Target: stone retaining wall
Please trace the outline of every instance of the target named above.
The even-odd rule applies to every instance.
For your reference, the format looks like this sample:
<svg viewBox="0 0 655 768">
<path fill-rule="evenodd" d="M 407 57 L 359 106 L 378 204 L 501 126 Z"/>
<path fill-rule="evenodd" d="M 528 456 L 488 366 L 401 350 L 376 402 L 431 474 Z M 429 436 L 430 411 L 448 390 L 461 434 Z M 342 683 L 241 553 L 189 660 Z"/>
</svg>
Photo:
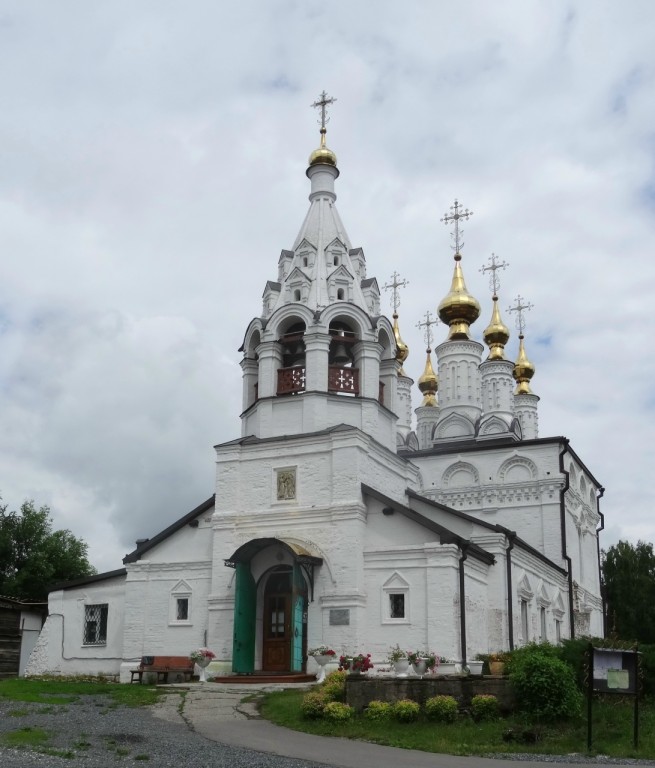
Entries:
<svg viewBox="0 0 655 768">
<path fill-rule="evenodd" d="M 346 680 L 346 702 L 360 712 L 373 700 L 392 702 L 406 698 L 423 705 L 427 699 L 437 695 L 451 695 L 457 700 L 461 709 L 469 708 L 472 696 L 484 694 L 497 696 L 501 711 L 510 711 L 514 706 L 514 699 L 507 678 L 492 676 L 479 677 L 409 678 L 393 678 L 355 677 L 349 676 Z"/>
</svg>

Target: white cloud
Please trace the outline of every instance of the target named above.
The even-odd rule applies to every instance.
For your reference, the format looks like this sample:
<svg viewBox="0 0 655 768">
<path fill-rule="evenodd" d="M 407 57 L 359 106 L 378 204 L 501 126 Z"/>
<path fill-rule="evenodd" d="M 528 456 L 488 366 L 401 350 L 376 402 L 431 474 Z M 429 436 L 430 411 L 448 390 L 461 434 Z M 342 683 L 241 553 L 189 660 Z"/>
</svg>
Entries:
<svg viewBox="0 0 655 768">
<path fill-rule="evenodd" d="M 92 560 L 102 569 L 116 567 L 136 537 L 153 535 L 213 492 L 213 444 L 239 436 L 240 383 L 238 348 L 248 321 L 259 312 L 264 281 L 275 278 L 279 250 L 291 246 L 306 210 L 305 161 L 319 138 L 309 105 L 323 88 L 336 96 L 327 141 L 339 156 L 338 207 L 354 245 L 365 248 L 369 273 L 385 283 L 395 268 L 410 281 L 400 306 L 402 334 L 412 351 L 405 368 L 416 380 L 422 371 L 424 343 L 414 324 L 448 292 L 452 267 L 448 230 L 438 221 L 456 196 L 475 213 L 465 228 L 464 268 L 467 284 L 484 306 L 473 333 L 479 338 L 491 312 L 487 279 L 478 271 L 493 250 L 511 264 L 502 276 L 501 305 L 504 311 L 519 292 L 535 305 L 528 317 L 527 351 L 538 367 L 532 388 L 540 395 L 541 435 L 564 434 L 607 490 L 602 505 L 611 535 L 654 540 L 653 493 L 645 482 L 654 461 L 649 418 L 653 410 L 653 259 L 655 165 L 652 28 L 655 12 L 649 0 L 591 4 L 463 1 L 456 5 L 379 3 L 374 17 L 365 5 L 309 2 L 217 4 L 202 0 L 183 4 L 144 0 L 138 4 L 6 3 L 0 21 L 0 98 L 0 251 L 2 267 L 0 290 L 0 491 L 13 508 L 26 497 L 52 505 L 55 522 L 90 541 Z"/>
</svg>

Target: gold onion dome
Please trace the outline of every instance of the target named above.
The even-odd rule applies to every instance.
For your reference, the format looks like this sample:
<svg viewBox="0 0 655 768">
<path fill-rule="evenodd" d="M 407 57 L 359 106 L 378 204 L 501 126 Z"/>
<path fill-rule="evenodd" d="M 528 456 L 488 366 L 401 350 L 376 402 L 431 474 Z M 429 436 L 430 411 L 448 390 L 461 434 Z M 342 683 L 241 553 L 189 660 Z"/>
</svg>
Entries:
<svg viewBox="0 0 655 768">
<path fill-rule="evenodd" d="M 450 291 L 438 306 L 438 313 L 441 320 L 450 327 L 448 339 L 469 339 L 469 326 L 480 316 L 480 303 L 467 291 L 461 267 L 461 255 L 457 252 L 454 257 L 456 262 Z"/>
<path fill-rule="evenodd" d="M 406 343 L 402 340 L 399 329 L 398 320 L 398 315 L 395 311 L 393 314 L 393 330 L 396 347 L 396 351 L 395 358 L 399 361 L 401 366 L 398 375 L 404 376 L 406 375 L 403 369 L 403 365 L 407 358 L 409 353 L 409 348 Z"/>
<path fill-rule="evenodd" d="M 498 297 L 495 293 L 493 296 L 493 308 L 491 322 L 484 331 L 483 336 L 485 343 L 490 347 L 489 360 L 498 360 L 505 359 L 504 351 L 504 347 L 508 342 L 510 335 L 509 329 L 504 324 L 501 319 L 498 304 Z"/>
<path fill-rule="evenodd" d="M 427 357 L 424 371 L 418 381 L 418 387 L 424 396 L 421 406 L 436 407 L 437 405 L 436 395 L 438 388 L 438 378 L 433 369 L 431 358 L 431 350 L 428 346 L 427 353 Z"/>
<path fill-rule="evenodd" d="M 335 153 L 326 146 L 326 128 L 322 127 L 320 130 L 321 136 L 320 147 L 312 152 L 309 158 L 309 166 L 324 164 L 335 166 L 337 165 L 337 158 Z"/>
<path fill-rule="evenodd" d="M 513 377 L 517 383 L 517 387 L 515 391 L 515 395 L 526 394 L 533 394 L 530 388 L 529 383 L 535 372 L 535 365 L 529 361 L 525 352 L 524 343 L 524 337 L 522 333 L 519 336 L 519 354 L 513 369 Z"/>
</svg>

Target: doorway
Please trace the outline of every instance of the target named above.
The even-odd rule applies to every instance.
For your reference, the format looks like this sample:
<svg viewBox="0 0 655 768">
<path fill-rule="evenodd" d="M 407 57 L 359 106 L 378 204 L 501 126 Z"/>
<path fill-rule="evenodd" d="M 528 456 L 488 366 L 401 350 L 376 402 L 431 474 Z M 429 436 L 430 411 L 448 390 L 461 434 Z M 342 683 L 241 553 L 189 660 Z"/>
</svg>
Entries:
<svg viewBox="0 0 655 768">
<path fill-rule="evenodd" d="M 290 670 L 291 648 L 291 629 L 292 571 L 290 567 L 283 570 L 277 570 L 270 574 L 265 585 L 264 598 L 264 612 L 262 656 L 262 671 L 283 672 Z"/>
</svg>

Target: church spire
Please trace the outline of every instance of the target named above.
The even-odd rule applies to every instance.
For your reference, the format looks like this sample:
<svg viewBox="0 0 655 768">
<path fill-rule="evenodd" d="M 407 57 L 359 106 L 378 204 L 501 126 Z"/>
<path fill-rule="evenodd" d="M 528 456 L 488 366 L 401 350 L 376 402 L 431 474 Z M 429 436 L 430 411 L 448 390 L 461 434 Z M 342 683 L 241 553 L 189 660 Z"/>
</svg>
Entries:
<svg viewBox="0 0 655 768">
<path fill-rule="evenodd" d="M 517 383 L 515 395 L 529 395 L 533 394 L 530 386 L 530 382 L 533 377 L 536 370 L 534 364 L 530 362 L 525 351 L 524 340 L 525 319 L 523 313 L 532 309 L 533 305 L 529 303 L 523 303 L 524 299 L 518 294 L 515 306 L 509 308 L 508 311 L 517 313 L 516 324 L 519 331 L 519 353 L 513 371 L 513 376 Z"/>
<path fill-rule="evenodd" d="M 505 262 L 498 262 L 494 252 L 489 259 L 489 266 L 483 266 L 480 271 L 484 274 L 487 270 L 491 272 L 490 280 L 490 284 L 493 294 L 493 306 L 491 322 L 484 331 L 483 337 L 490 349 L 488 360 L 500 360 L 505 359 L 504 348 L 509 338 L 509 330 L 506 325 L 502 322 L 498 305 L 498 291 L 500 283 L 497 273 L 498 269 L 504 269 L 509 265 Z"/>
<path fill-rule="evenodd" d="M 393 329 L 396 346 L 396 358 L 400 363 L 401 367 L 397 375 L 402 376 L 406 375 L 403 369 L 403 365 L 409 354 L 409 348 L 401 338 L 398 321 L 399 316 L 397 311 L 400 304 L 400 300 L 398 294 L 398 289 L 408 286 L 410 282 L 406 280 L 398 281 L 399 275 L 395 270 L 392 276 L 392 282 L 383 286 L 383 290 L 393 290 L 391 302 L 393 309 Z"/>
<path fill-rule="evenodd" d="M 418 387 L 424 396 L 420 407 L 437 407 L 437 402 L 436 395 L 438 388 L 438 378 L 434 371 L 431 358 L 433 334 L 430 327 L 440 322 L 436 319 L 433 319 L 430 312 L 426 310 L 425 317 L 425 321 L 417 323 L 417 328 L 425 328 L 426 354 L 426 362 L 424 371 L 418 381 Z"/>
<path fill-rule="evenodd" d="M 320 117 L 318 121 L 321 127 L 320 130 L 321 139 L 319 148 L 313 151 L 309 159 L 308 165 L 311 166 L 323 164 L 331 165 L 336 167 L 337 163 L 336 155 L 326 145 L 326 134 L 327 130 L 326 125 L 329 120 L 327 116 L 327 107 L 335 102 L 337 99 L 327 96 L 325 89 L 320 95 L 319 99 L 311 105 L 314 108 L 320 109 Z"/>
<path fill-rule="evenodd" d="M 463 245 L 459 223 L 460 218 L 466 220 L 474 214 L 467 209 L 463 210 L 456 199 L 450 209 L 452 213 L 446 213 L 441 220 L 446 225 L 454 221 L 454 229 L 452 233 L 455 264 L 454 272 L 450 291 L 439 305 L 438 312 L 440 319 L 450 327 L 448 340 L 461 339 L 470 339 L 469 330 L 470 325 L 480 316 L 480 306 L 478 302 L 467 290 L 461 266 L 461 249 Z"/>
</svg>

